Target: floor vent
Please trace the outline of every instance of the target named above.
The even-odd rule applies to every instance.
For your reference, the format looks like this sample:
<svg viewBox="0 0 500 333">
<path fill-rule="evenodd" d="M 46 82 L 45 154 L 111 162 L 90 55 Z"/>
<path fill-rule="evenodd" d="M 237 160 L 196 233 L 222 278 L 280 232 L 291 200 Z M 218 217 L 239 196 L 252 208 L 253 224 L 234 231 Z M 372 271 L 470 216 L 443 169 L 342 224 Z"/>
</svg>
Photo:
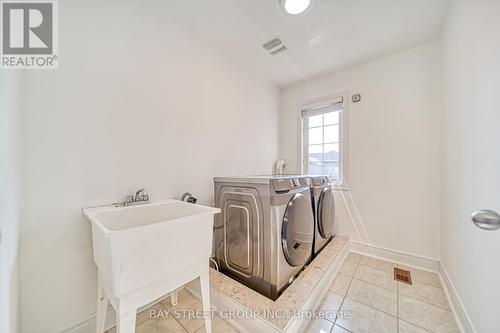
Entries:
<svg viewBox="0 0 500 333">
<path fill-rule="evenodd" d="M 394 279 L 397 281 L 402 282 L 407 284 L 412 285 L 411 276 L 411 275 L 410 271 L 394 267 Z"/>
</svg>

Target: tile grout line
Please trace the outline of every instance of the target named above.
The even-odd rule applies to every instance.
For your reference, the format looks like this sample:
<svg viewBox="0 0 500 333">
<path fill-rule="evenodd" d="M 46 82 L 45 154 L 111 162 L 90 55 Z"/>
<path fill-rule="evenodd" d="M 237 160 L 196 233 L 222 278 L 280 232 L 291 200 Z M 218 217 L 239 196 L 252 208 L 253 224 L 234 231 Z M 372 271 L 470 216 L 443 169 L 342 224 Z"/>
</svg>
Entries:
<svg viewBox="0 0 500 333">
<path fill-rule="evenodd" d="M 393 292 L 397 292 L 395 290 L 379 285 L 368 281 L 362 280 L 353 276 L 353 278 L 355 278 L 359 281 L 361 281 L 369 284 L 375 286 L 389 290 Z M 390 274 L 389 272 L 377 269 L 370 266 L 367 266 L 360 263 L 359 265 L 361 265 L 365 267 L 371 268 L 383 273 Z"/>
<path fill-rule="evenodd" d="M 402 321 L 409 324 L 419 328 L 425 331 L 426 332 L 433 333 L 433 332 L 425 328 L 413 323 L 403 319 L 399 319 Z"/>
<path fill-rule="evenodd" d="M 340 325 L 336 325 L 337 326 L 340 327 L 346 331 L 351 333 L 353 332 Z M 332 328 L 333 331 L 334 326 L 336 326 L 334 325 Z"/>
<path fill-rule="evenodd" d="M 185 331 L 183 332 L 189 333 L 189 332 L 186 327 L 184 327 L 180 321 L 174 316 L 172 316 L 172 317 L 177 324 Z M 166 307 L 168 306 L 164 305 L 165 309 L 170 312 L 170 310 Z M 179 299 L 178 302 L 178 304 L 182 301 L 185 297 L 183 299 Z M 170 300 L 171 302 L 171 297 Z"/>
<path fill-rule="evenodd" d="M 184 333 L 189 333 L 190 331 L 187 327 L 182 324 L 179 319 L 174 316 L 171 317 L 177 322 L 177 324 L 186 332 Z M 179 306 L 181 302 L 190 296 L 192 296 L 198 301 L 190 292 L 187 293 L 190 294 L 182 298 L 178 299 L 178 304 L 175 306 Z M 194 329 L 194 333 L 198 332 L 204 326 L 201 326 L 201 327 L 195 330 Z M 163 306 L 169 311 L 166 305 Z M 189 319 L 189 321 L 190 321 L 194 319 Z"/>
<path fill-rule="evenodd" d="M 361 260 L 361 256 L 360 258 L 356 264 L 356 267 L 349 283 L 349 285 L 347 289 L 346 290 L 345 294 L 341 303 L 338 311 L 342 311 L 341 310 L 346 298 L 347 298 L 347 294 L 351 286 L 352 282 L 354 279 L 354 275 L 355 275 L 360 264 L 359 263 Z M 331 330 L 333 330 L 334 326 L 335 326 L 338 319 L 338 312 L 334 322 Z M 346 330 L 347 330 L 347 329 L 340 325 L 336 325 L 338 326 Z M 348 330 L 350 333 L 351 331 Z"/>
<path fill-rule="evenodd" d="M 442 306 L 426 302 L 427 301 L 423 301 L 420 299 L 403 294 L 399 294 L 399 293 L 397 294 L 405 297 L 410 298 L 415 301 L 438 308 L 444 311 L 452 312 L 454 312 L 450 310 L 452 309 L 450 308 L 443 308 Z"/>
<path fill-rule="evenodd" d="M 354 280 L 354 276 L 359 266 L 359 262 L 361 261 L 361 256 L 360 259 L 356 263 L 356 267 L 354 271 L 353 275 L 350 282 L 345 294 L 343 297 L 343 299 L 339 308 L 339 311 L 341 311 L 343 305 L 345 300 L 347 297 L 348 290 L 349 290 L 353 280 Z M 332 332 L 335 326 L 336 325 L 347 331 L 352 333 L 349 329 L 348 331 L 345 327 L 336 324 L 338 318 L 337 316 L 331 329 Z"/>
<path fill-rule="evenodd" d="M 376 308 L 372 306 L 365 304 L 362 302 L 347 297 L 347 291 L 345 297 L 343 301 L 347 298 L 348 298 L 353 301 L 363 305 L 370 308 L 374 310 L 385 314 L 396 319 L 396 328 L 398 333 L 399 333 L 399 317 L 398 308 L 399 292 L 398 290 L 399 286 L 396 280 L 396 291 L 368 282 L 362 280 L 356 279 L 357 280 L 368 284 L 374 286 L 388 290 L 396 293 L 396 299 L 397 303 L 396 316 L 393 315 L 382 310 Z M 361 264 L 361 259 L 360 262 L 356 268 L 354 275 L 350 282 L 348 290 L 350 289 L 352 282 L 355 278 L 355 275 L 359 266 L 362 265 L 366 267 L 370 267 L 373 268 L 373 267 Z M 376 269 L 379 271 L 385 272 L 389 274 L 388 272 Z M 340 325 L 337 325 L 343 328 L 345 328 Z"/>
<path fill-rule="evenodd" d="M 390 261 L 382 259 L 375 257 L 373 257 L 362 255 L 362 257 L 370 258 L 378 260 L 392 265 L 396 265 L 397 268 L 397 263 Z M 371 266 L 361 263 L 361 259 L 359 263 L 364 266 L 369 267 L 380 271 L 387 272 L 377 267 Z"/>
<path fill-rule="evenodd" d="M 344 301 L 346 297 L 348 299 L 363 305 L 377 311 L 381 312 L 397 319 L 397 315 L 396 317 L 392 314 L 386 312 L 382 310 L 376 308 L 370 305 L 366 304 L 361 301 L 353 299 L 347 296 L 347 292 L 346 290 L 346 294 L 344 297 Z M 348 290 L 349 290 L 353 280 L 355 279 L 362 282 L 369 284 L 369 285 L 385 289 L 394 293 L 396 293 L 396 297 L 398 295 L 396 291 L 383 287 L 380 286 L 372 283 L 357 279 L 354 277 L 353 276 L 349 285 Z M 355 271 L 356 272 L 357 270 L 357 266 Z M 343 306 L 343 301 L 342 304 Z"/>
<path fill-rule="evenodd" d="M 378 287 L 392 292 L 396 292 L 397 295 L 397 290 L 395 291 L 391 289 L 363 280 L 359 279 L 355 277 L 357 270 L 358 269 L 360 265 L 378 270 L 379 271 L 384 272 L 390 274 L 388 272 L 374 268 L 373 267 L 362 264 L 361 263 L 361 258 L 365 255 L 359 255 L 361 256 L 358 264 L 355 271 L 350 284 L 349 287 L 350 288 L 353 279 L 354 280 L 355 279 L 364 283 L 366 283 L 372 286 Z M 381 310 L 375 308 L 369 305 L 360 302 L 350 298 L 349 299 L 369 307 L 378 311 L 380 311 L 393 317 L 395 317 L 393 315 Z M 347 291 L 345 297 L 348 298 L 347 295 Z M 369 256 L 364 256 L 367 257 Z"/>
<path fill-rule="evenodd" d="M 434 304 L 424 301 L 420 299 L 414 298 L 416 297 L 409 296 L 403 293 L 400 293 L 398 290 L 398 295 L 400 295 L 411 299 L 425 304 L 428 305 L 436 307 L 442 310 L 452 312 L 451 307 L 447 308 L 445 308 L 442 306 Z"/>
<path fill-rule="evenodd" d="M 346 298 L 347 298 L 352 301 L 357 303 L 374 310 L 378 312 L 380 312 L 387 315 L 397 319 L 397 317 L 392 314 L 386 312 L 382 310 L 376 308 L 370 305 L 365 304 L 357 300 L 355 300 L 346 296 Z"/>
<path fill-rule="evenodd" d="M 384 289 L 388 291 L 395 292 L 397 292 L 397 288 L 396 290 L 385 287 L 382 286 L 371 282 L 359 279 L 360 278 L 353 277 L 353 279 L 355 279 L 359 281 L 363 282 L 372 286 L 378 287 Z"/>
<path fill-rule="evenodd" d="M 412 297 L 408 296 L 404 294 L 400 294 L 399 291 L 399 282 L 398 284 L 398 333 L 399 331 L 399 321 L 402 321 L 409 324 L 419 328 L 425 331 L 426 332 L 432 333 L 433 331 L 430 330 L 421 326 L 420 325 L 413 322 L 407 321 L 409 320 L 401 319 L 399 316 L 399 302 L 400 296 L 403 296 L 411 299 L 425 304 L 428 305 L 440 308 L 442 310 L 447 311 L 451 311 L 425 302 Z"/>
</svg>

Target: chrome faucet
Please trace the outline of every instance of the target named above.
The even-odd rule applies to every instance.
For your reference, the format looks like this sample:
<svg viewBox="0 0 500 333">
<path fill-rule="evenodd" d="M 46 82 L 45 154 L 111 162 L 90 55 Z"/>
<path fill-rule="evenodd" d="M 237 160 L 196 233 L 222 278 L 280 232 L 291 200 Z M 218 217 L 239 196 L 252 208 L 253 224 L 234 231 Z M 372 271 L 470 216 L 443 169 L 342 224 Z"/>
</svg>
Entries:
<svg viewBox="0 0 500 333">
<path fill-rule="evenodd" d="M 142 188 L 137 191 L 136 190 L 135 196 L 133 195 L 127 195 L 124 202 L 118 205 L 126 206 L 130 206 L 144 204 L 149 203 L 149 195 L 146 193 L 144 188 Z"/>
<path fill-rule="evenodd" d="M 135 199 L 136 202 L 143 201 L 149 201 L 148 195 L 145 193 L 145 189 L 143 188 L 142 188 L 137 191 L 136 190 Z"/>
</svg>

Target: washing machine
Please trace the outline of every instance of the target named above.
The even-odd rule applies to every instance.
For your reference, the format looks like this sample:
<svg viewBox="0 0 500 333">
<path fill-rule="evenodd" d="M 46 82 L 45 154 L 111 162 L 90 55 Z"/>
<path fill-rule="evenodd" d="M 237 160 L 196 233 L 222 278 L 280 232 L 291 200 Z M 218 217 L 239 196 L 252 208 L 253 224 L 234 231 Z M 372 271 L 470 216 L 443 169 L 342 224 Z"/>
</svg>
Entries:
<svg viewBox="0 0 500 333">
<path fill-rule="evenodd" d="M 315 226 L 313 250 L 313 257 L 317 255 L 331 240 L 334 236 L 333 231 L 335 215 L 335 206 L 332 185 L 328 177 L 324 176 L 310 176 L 311 195 L 311 199 L 314 216 Z"/>
<path fill-rule="evenodd" d="M 312 209 L 309 178 L 304 176 L 248 176 L 244 177 L 214 177 L 215 197 L 215 206 L 222 210 L 215 218 L 214 253 L 221 272 L 227 275 L 269 298 L 275 300 L 300 273 L 311 258 L 314 238 L 314 220 Z"/>
</svg>

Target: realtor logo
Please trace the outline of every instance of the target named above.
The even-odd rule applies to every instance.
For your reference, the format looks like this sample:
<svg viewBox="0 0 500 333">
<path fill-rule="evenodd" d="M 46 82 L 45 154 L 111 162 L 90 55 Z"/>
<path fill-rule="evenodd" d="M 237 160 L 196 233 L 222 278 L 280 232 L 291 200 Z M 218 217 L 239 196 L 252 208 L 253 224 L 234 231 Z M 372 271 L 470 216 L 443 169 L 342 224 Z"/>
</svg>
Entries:
<svg viewBox="0 0 500 333">
<path fill-rule="evenodd" d="M 1 2 L 2 34 L 1 32 L 2 40 L 1 68 L 12 69 L 17 69 L 21 68 L 25 69 L 38 68 L 50 69 L 57 68 L 57 21 L 56 0 L 33 0 L 29 1 L 9 0 L 5 0 Z"/>
</svg>

